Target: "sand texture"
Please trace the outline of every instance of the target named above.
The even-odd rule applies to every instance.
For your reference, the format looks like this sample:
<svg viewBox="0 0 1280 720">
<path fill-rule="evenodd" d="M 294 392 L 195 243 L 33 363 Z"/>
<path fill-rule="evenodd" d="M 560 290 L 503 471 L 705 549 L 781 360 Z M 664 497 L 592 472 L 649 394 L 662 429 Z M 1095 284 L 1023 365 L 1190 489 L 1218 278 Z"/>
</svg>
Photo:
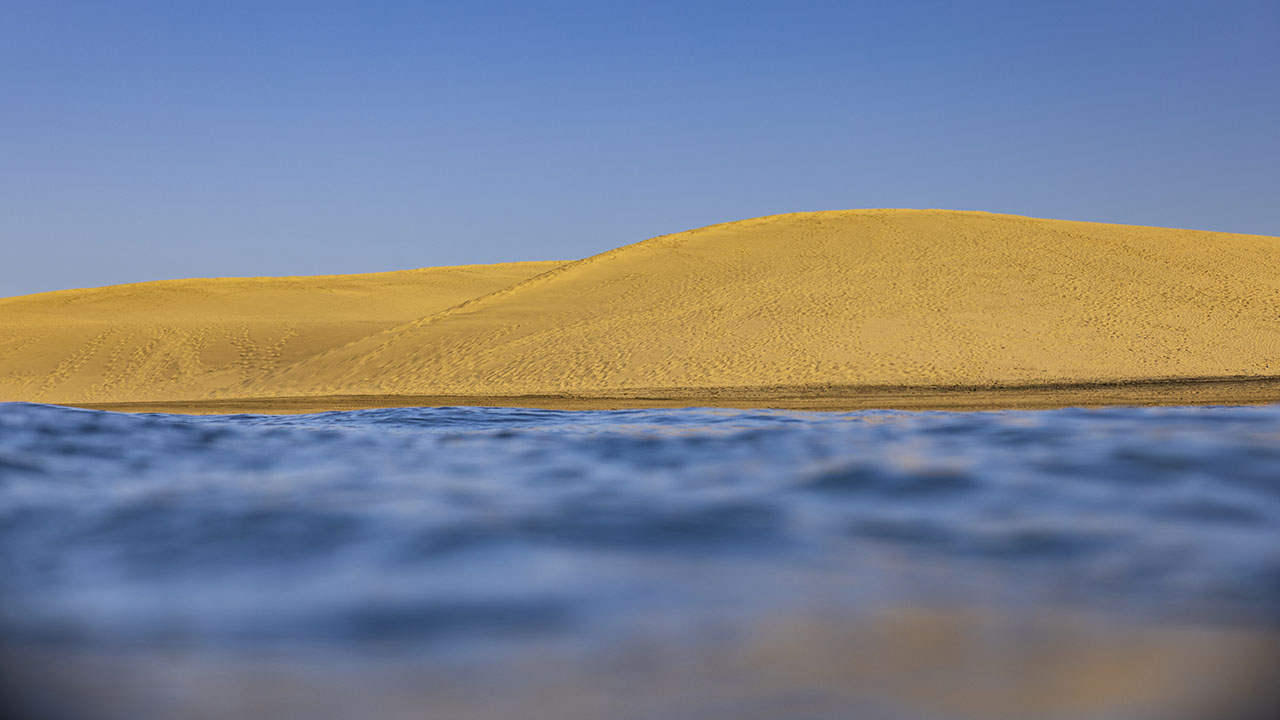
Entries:
<svg viewBox="0 0 1280 720">
<path fill-rule="evenodd" d="M 428 397 L 450 398 L 521 397 L 573 398 L 625 406 L 628 398 L 732 405 L 735 397 L 768 405 L 770 397 L 863 397 L 876 394 L 1007 392 L 1010 398 L 1053 388 L 1156 386 L 1218 387 L 1253 382 L 1252 401 L 1280 401 L 1280 238 L 935 210 L 854 210 L 770 216 L 659 237 L 574 262 L 426 270 L 371 276 L 174 282 L 46 294 L 0 301 L 0 399 L 80 404 L 202 400 L 293 403 L 333 396 L 369 398 Z"/>
<path fill-rule="evenodd" d="M 316 354 L 506 286 L 561 265 L 555 262 L 425 269 L 361 275 L 306 277 L 176 280 L 44 293 L 0 300 L 0 399 L 72 404 L 204 398 L 217 389 L 233 387 Z"/>
</svg>

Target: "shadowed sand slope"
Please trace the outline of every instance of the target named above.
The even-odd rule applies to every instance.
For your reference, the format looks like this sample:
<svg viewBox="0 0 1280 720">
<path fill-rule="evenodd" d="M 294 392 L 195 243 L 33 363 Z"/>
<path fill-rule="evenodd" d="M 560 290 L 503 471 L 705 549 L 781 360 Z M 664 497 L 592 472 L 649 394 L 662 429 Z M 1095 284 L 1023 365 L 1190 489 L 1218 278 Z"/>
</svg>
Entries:
<svg viewBox="0 0 1280 720">
<path fill-rule="evenodd" d="M 216 389 L 234 386 L 337 346 L 510 285 L 561 265 L 555 261 L 415 270 L 344 276 L 178 280 L 46 293 L 0 300 L 0 399 L 74 403 L 203 398 Z"/>
<path fill-rule="evenodd" d="M 1050 220 L 969 212 L 897 210 L 857 210 L 771 216 L 663 236 L 572 263 L 489 295 L 276 369 L 252 373 L 219 397 L 339 395 L 482 395 L 660 393 L 677 389 L 851 386 L 975 386 L 1276 375 L 1280 369 L 1280 238 Z"/>
</svg>

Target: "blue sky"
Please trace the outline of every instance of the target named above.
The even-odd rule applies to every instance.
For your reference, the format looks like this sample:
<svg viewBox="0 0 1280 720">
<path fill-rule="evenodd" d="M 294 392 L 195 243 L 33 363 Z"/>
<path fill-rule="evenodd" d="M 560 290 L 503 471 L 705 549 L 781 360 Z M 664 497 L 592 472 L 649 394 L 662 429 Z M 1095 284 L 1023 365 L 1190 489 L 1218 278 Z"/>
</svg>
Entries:
<svg viewBox="0 0 1280 720">
<path fill-rule="evenodd" d="M 176 277 L 341 273 L 530 259 L 572 259 L 661 234 L 728 220 L 792 211 L 870 207 L 932 207 L 1280 235 L 1280 3 L 1274 0 L 993 2 L 898 0 L 894 2 L 531 2 L 118 1 L 0 0 L 0 295 Z"/>
</svg>

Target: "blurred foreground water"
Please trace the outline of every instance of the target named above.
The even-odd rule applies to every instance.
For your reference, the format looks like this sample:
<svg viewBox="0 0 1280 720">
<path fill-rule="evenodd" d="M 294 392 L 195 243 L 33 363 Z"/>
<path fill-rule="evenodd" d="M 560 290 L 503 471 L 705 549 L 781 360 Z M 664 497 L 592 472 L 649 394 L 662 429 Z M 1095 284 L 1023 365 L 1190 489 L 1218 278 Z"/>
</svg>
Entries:
<svg viewBox="0 0 1280 720">
<path fill-rule="evenodd" d="M 817 413 L 694 409 L 576 412 L 488 408 L 387 409 L 287 417 L 128 415 L 24 404 L 0 404 L 0 699 L 6 716 L 40 718 L 987 718 L 1273 718 L 1280 706 L 1280 407 L 1073 410 L 987 413 Z"/>
</svg>

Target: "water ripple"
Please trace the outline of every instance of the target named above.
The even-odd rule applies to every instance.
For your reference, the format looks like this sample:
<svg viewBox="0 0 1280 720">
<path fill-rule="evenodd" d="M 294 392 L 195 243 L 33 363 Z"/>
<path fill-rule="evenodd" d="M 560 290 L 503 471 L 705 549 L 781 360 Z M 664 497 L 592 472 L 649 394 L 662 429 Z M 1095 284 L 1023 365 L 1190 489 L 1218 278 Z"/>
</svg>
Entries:
<svg viewBox="0 0 1280 720">
<path fill-rule="evenodd" d="M 673 622 L 815 601 L 815 597 L 853 606 L 874 597 L 971 592 L 976 585 L 1031 602 L 1139 605 L 1147 612 L 1280 622 L 1280 407 L 1118 409 L 983 413 L 820 413 L 702 409 L 581 412 L 493 408 L 400 408 L 294 416 L 127 415 L 25 404 L 0 404 L 0 635 L 221 643 L 397 637 L 440 639 L 613 628 L 658 606 Z"/>
</svg>

